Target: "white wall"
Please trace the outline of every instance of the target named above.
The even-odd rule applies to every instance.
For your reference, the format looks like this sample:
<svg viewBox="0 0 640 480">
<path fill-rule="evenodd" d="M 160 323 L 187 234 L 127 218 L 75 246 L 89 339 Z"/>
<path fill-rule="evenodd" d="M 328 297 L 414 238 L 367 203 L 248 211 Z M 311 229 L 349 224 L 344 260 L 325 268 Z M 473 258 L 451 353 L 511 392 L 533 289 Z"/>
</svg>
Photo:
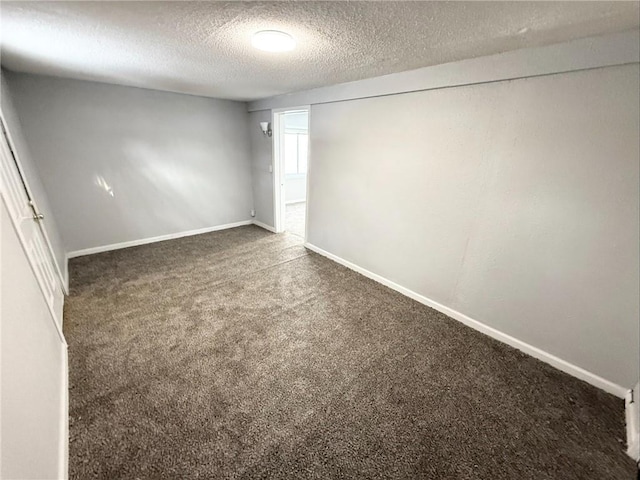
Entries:
<svg viewBox="0 0 640 480">
<path fill-rule="evenodd" d="M 246 107 L 243 103 L 74 80 L 9 73 L 7 77 L 27 141 L 53 208 L 67 251 L 75 251 L 249 220 L 253 205 Z"/>
<path fill-rule="evenodd" d="M 299 174 L 297 175 L 285 175 L 285 202 L 288 203 L 304 202 L 306 199 L 306 194 L 307 176 L 304 174 Z"/>
<path fill-rule="evenodd" d="M 273 183 L 273 176 L 270 170 L 272 163 L 272 138 L 264 136 L 260 128 L 260 122 L 272 122 L 271 111 L 259 111 L 250 113 L 248 126 L 252 163 L 252 185 L 254 204 L 256 215 L 255 220 L 273 228 L 274 226 Z"/>
<path fill-rule="evenodd" d="M 3 201 L 0 199 L 0 312 L 1 323 L 0 397 L 0 479 L 56 479 L 63 478 L 66 465 L 66 418 L 64 366 L 66 351 L 58 336 L 52 319 L 35 277 L 18 239 Z"/>
<path fill-rule="evenodd" d="M 326 251 L 617 384 L 630 388 L 639 378 L 639 179 L 639 64 L 634 64 L 556 75 L 312 106 L 308 241 Z"/>
<path fill-rule="evenodd" d="M 6 73 L 3 69 L 0 74 L 1 83 L 0 88 L 0 106 L 7 125 L 8 132 L 12 140 L 28 183 L 33 193 L 38 209 L 45 217 L 44 224 L 51 242 L 57 264 L 61 272 L 66 276 L 66 254 L 60 234 L 57 222 L 37 168 L 31 155 L 30 146 L 26 143 L 18 116 L 16 112 L 13 100 L 13 94 L 5 78 Z"/>
</svg>

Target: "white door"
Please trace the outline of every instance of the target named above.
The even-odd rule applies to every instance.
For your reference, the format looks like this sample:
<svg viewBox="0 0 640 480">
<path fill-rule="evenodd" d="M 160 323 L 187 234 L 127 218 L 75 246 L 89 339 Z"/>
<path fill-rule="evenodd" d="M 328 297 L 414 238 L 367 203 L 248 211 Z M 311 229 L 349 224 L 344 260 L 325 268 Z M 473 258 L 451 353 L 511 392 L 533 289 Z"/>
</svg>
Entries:
<svg viewBox="0 0 640 480">
<path fill-rule="evenodd" d="M 14 226 L 31 263 L 46 302 L 56 323 L 61 337 L 62 335 L 62 306 L 64 299 L 64 294 L 60 277 L 46 235 L 43 223 L 47 220 L 38 212 L 35 200 L 28 195 L 30 191 L 24 177 L 21 173 L 19 164 L 8 142 L 8 136 L 3 122 L 0 120 L 0 189 L 11 219 Z"/>
</svg>

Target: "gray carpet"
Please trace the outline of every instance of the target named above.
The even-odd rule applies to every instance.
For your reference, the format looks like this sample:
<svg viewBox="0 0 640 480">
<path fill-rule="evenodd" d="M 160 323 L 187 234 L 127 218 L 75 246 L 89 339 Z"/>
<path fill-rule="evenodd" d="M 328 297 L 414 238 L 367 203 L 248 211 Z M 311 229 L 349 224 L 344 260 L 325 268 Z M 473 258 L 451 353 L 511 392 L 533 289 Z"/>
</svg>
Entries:
<svg viewBox="0 0 640 480">
<path fill-rule="evenodd" d="M 71 294 L 65 305 L 65 331 L 70 347 L 70 477 L 76 479 L 255 479 L 259 478 L 466 479 L 632 479 L 635 465 L 624 453 L 623 402 L 305 249 L 296 235 L 273 235 L 252 225 L 224 231 L 80 258 L 71 261 Z"/>
</svg>

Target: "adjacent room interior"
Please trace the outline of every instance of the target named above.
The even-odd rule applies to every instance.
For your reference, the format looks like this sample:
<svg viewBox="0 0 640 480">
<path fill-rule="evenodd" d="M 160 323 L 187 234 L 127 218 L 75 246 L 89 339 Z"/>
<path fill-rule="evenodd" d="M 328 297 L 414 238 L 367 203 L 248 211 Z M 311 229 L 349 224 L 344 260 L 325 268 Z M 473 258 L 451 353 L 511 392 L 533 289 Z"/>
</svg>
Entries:
<svg viewBox="0 0 640 480">
<path fill-rule="evenodd" d="M 280 171 L 284 173 L 284 181 L 279 184 L 285 186 L 280 198 L 284 199 L 285 219 L 285 226 L 284 230 L 300 237 L 305 238 L 305 231 L 308 154 L 308 110 L 282 112 L 280 138 L 276 140 L 280 142 L 281 147 L 280 162 Z M 276 116 L 273 121 L 277 123 L 280 119 Z"/>
<path fill-rule="evenodd" d="M 1 58 L 0 121 L 0 479 L 318 478 L 398 479 L 635 479 L 640 457 L 640 2 L 4 2 L 0 3 Z"/>
</svg>

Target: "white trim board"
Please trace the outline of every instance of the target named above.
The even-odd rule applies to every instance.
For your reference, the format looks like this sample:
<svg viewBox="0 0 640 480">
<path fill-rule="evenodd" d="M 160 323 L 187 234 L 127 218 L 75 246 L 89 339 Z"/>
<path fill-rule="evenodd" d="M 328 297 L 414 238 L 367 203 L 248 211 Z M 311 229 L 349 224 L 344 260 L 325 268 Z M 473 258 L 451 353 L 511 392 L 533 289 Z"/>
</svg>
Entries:
<svg viewBox="0 0 640 480">
<path fill-rule="evenodd" d="M 63 271 L 64 278 L 65 288 L 66 286 L 65 294 L 68 295 L 69 293 L 69 268 L 68 270 L 69 255 L 65 253 L 64 266 L 64 273 Z"/>
<path fill-rule="evenodd" d="M 546 46 L 529 48 L 421 68 L 377 77 L 260 99 L 248 103 L 248 112 L 277 108 L 281 109 L 291 105 L 310 105 L 404 93 L 517 79 L 640 62 L 640 30 L 631 30 L 625 32 L 581 39 Z"/>
<path fill-rule="evenodd" d="M 68 480 L 69 448 L 69 401 L 68 362 L 68 348 L 64 344 L 62 358 L 62 381 L 61 404 L 60 431 L 59 460 L 59 479 Z"/>
<path fill-rule="evenodd" d="M 636 462 L 640 462 L 640 383 L 637 383 L 633 390 L 629 390 L 625 397 L 625 413 L 627 433 L 627 452 L 629 456 L 633 458 Z"/>
<path fill-rule="evenodd" d="M 277 233 L 274 227 L 268 225 L 259 221 L 255 220 L 254 219 L 253 224 L 259 227 L 269 231 L 273 233 Z"/>
<path fill-rule="evenodd" d="M 252 219 L 243 221 L 226 224 L 210 227 L 158 236 L 101 246 L 68 252 L 67 256 L 69 259 L 92 254 L 99 253 L 136 246 L 152 243 L 175 239 L 183 237 L 196 235 L 243 226 L 253 224 Z"/>
<path fill-rule="evenodd" d="M 614 383 L 573 364 L 489 326 L 453 309 L 441 304 L 370 271 L 326 251 L 306 241 L 305 247 L 400 293 L 440 312 L 476 330 L 517 349 L 554 367 L 620 398 L 625 398 L 628 389 Z"/>
</svg>

